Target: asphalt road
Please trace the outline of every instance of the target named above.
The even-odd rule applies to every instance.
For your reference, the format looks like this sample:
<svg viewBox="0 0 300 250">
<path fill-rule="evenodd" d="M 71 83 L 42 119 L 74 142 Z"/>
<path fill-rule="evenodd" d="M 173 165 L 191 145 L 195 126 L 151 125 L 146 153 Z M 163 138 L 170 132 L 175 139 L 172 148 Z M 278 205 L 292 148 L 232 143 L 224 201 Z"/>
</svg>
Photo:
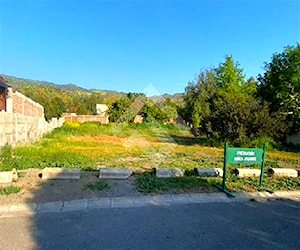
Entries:
<svg viewBox="0 0 300 250">
<path fill-rule="evenodd" d="M 115 249 L 240 249 L 300 249 L 300 202 L 288 200 L 272 200 L 263 202 L 250 201 L 246 202 L 215 203 L 163 206 L 153 206 L 137 208 L 124 208 L 102 209 L 60 213 L 38 214 L 31 216 L 4 218 L 0 219 L 0 249 Z"/>
</svg>

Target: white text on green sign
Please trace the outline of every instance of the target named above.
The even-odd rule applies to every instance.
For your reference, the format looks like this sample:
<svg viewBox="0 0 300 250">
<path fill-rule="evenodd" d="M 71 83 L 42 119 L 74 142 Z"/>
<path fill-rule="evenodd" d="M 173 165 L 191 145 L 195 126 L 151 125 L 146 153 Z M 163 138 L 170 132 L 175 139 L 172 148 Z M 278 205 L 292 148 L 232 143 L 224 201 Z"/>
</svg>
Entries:
<svg viewBox="0 0 300 250">
<path fill-rule="evenodd" d="M 262 149 L 256 148 L 227 148 L 226 157 L 226 162 L 229 163 L 235 163 L 254 164 L 260 164 L 262 163 L 263 151 Z"/>
</svg>

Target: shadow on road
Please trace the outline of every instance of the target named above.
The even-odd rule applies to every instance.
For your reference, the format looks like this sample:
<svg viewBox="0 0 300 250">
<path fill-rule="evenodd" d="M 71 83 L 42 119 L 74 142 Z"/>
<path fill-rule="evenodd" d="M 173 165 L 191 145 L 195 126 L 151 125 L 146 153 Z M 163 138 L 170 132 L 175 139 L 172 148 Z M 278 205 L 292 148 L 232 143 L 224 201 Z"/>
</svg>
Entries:
<svg viewBox="0 0 300 250">
<path fill-rule="evenodd" d="M 299 249 L 300 209 L 299 201 L 272 199 L 263 201 L 227 202 L 206 202 L 195 204 L 187 204 L 168 206 L 149 206 L 137 208 L 129 208 L 97 209 L 65 212 L 37 213 L 29 217 L 25 216 L 1 219 L 1 243 L 1 249 L 141 249 L 267 249 Z"/>
</svg>

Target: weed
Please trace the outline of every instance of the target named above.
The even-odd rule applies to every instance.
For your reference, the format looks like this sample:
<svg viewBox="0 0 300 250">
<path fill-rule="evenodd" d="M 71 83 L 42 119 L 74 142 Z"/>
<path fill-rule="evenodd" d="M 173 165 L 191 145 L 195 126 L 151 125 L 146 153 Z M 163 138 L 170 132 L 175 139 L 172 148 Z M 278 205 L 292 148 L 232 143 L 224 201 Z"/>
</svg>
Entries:
<svg viewBox="0 0 300 250">
<path fill-rule="evenodd" d="M 263 186 L 261 188 L 259 185 L 259 177 L 253 177 L 241 178 L 230 173 L 229 174 L 227 180 L 227 186 L 230 190 L 235 191 L 251 191 L 280 190 L 300 190 L 300 180 L 299 178 L 285 177 L 278 178 L 265 175 L 264 176 Z"/>
<path fill-rule="evenodd" d="M 2 147 L 0 152 L 1 152 L 0 156 L 2 159 L 6 159 L 11 157 L 12 155 L 12 147 L 8 145 L 4 145 L 6 146 Z"/>
<path fill-rule="evenodd" d="M 19 187 L 12 185 L 5 187 L 0 187 L 0 195 L 7 195 L 17 193 L 19 193 L 21 189 Z"/>
<path fill-rule="evenodd" d="M 83 190 L 89 190 L 94 191 L 98 190 L 99 191 L 104 189 L 108 189 L 109 187 L 109 185 L 105 182 L 101 180 L 96 181 L 98 182 L 92 183 L 88 183 L 83 186 Z"/>
<path fill-rule="evenodd" d="M 149 172 L 145 172 L 136 178 L 136 187 L 139 192 L 149 193 L 153 193 L 176 190 L 177 191 L 188 191 L 196 188 L 198 189 L 203 189 L 208 190 L 211 186 L 206 179 L 198 177 L 192 176 L 187 177 L 161 178 L 157 178 L 153 173 Z"/>
</svg>

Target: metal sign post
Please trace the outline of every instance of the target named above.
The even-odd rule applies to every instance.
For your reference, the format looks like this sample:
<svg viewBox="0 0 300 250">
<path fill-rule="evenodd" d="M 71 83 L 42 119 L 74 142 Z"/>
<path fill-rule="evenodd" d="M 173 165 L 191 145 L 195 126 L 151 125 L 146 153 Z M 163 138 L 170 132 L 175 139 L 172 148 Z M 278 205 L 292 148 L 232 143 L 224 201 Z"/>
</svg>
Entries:
<svg viewBox="0 0 300 250">
<path fill-rule="evenodd" d="M 263 149 L 259 148 L 230 148 L 226 142 L 224 145 L 224 153 L 223 170 L 223 174 L 222 187 L 215 185 L 217 187 L 223 191 L 224 192 L 233 197 L 234 197 L 234 195 L 227 191 L 226 184 L 226 172 L 227 164 L 260 164 L 261 166 L 260 181 L 259 186 L 262 187 L 263 183 L 264 166 L 265 152 L 266 147 L 264 145 Z"/>
</svg>

